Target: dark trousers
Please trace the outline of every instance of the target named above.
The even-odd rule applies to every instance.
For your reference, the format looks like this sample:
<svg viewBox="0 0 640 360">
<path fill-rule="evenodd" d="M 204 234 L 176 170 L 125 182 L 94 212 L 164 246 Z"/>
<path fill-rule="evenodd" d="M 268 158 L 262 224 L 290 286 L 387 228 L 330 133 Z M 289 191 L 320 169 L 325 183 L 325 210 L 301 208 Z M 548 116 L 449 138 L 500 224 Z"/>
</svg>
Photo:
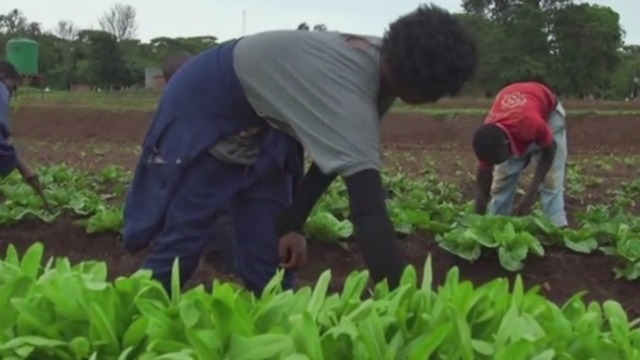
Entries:
<svg viewBox="0 0 640 360">
<path fill-rule="evenodd" d="M 248 173 L 244 167 L 226 164 L 208 154 L 204 154 L 191 164 L 181 177 L 179 184 L 172 195 L 161 228 L 153 238 L 153 250 L 144 261 L 143 268 L 152 270 L 154 278 L 160 281 L 166 289 L 170 289 L 172 266 L 175 258 L 179 258 L 180 280 L 183 285 L 198 267 L 200 259 L 213 240 L 213 245 L 228 246 L 219 241 L 226 237 L 218 232 L 225 227 L 224 209 L 228 209 L 235 240 L 232 244 L 235 261 L 235 272 L 250 291 L 260 294 L 266 285 L 275 274 L 279 264 L 276 218 L 291 202 L 292 176 L 281 171 L 267 177 L 259 178 Z M 292 273 L 286 273 L 283 288 L 292 288 L 294 279 Z"/>
</svg>

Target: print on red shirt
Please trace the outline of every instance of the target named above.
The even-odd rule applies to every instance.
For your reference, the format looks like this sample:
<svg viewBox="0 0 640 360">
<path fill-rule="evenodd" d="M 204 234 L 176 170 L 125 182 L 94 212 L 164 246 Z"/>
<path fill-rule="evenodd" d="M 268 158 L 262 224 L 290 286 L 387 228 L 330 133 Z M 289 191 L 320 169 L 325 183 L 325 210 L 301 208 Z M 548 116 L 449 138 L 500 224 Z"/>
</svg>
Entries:
<svg viewBox="0 0 640 360">
<path fill-rule="evenodd" d="M 550 146 L 553 142 L 553 132 L 548 123 L 548 118 L 557 105 L 557 98 L 546 86 L 535 82 L 522 82 L 512 84 L 502 89 L 496 97 L 488 115 L 485 119 L 484 124 L 495 124 L 504 130 L 508 136 L 513 156 L 522 156 L 531 144 L 535 143 L 543 148 Z M 492 164 L 479 161 L 478 166 L 482 168 L 492 168 Z"/>
</svg>

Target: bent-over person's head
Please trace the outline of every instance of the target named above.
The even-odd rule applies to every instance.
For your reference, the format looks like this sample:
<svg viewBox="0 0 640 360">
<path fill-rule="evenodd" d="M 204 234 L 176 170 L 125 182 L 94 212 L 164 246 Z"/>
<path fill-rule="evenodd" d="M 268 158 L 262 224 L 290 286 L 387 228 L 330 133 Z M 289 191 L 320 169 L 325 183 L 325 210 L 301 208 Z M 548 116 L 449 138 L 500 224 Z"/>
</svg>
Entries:
<svg viewBox="0 0 640 360">
<path fill-rule="evenodd" d="M 4 60 L 0 60 L 0 81 L 8 88 L 11 93 L 14 93 L 17 87 L 20 82 L 20 76 L 15 66 L 9 62 Z"/>
<path fill-rule="evenodd" d="M 500 164 L 507 160 L 512 154 L 508 134 L 500 126 L 493 124 L 484 124 L 474 133 L 473 140 L 473 149 L 478 160 L 491 164 L 496 165 Z"/>
<path fill-rule="evenodd" d="M 179 68 L 187 62 L 192 56 L 189 52 L 185 51 L 175 51 L 177 52 L 172 52 L 167 55 L 163 63 L 163 75 L 166 83 L 168 83 L 172 76 L 177 72 Z"/>
<path fill-rule="evenodd" d="M 467 28 L 449 12 L 434 5 L 425 5 L 412 12 L 401 17 L 390 25 L 384 36 L 381 50 L 383 76 L 392 92 L 406 103 L 415 104 L 434 102 L 443 97 L 457 95 L 465 84 L 474 74 L 477 64 L 477 48 L 475 40 Z"/>
</svg>

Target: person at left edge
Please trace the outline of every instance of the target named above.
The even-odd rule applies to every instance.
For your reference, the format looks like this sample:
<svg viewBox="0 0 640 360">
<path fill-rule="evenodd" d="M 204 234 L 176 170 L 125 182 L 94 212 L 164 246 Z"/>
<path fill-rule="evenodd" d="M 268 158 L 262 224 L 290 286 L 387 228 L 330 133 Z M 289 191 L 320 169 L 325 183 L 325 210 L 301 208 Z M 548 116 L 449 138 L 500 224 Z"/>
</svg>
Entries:
<svg viewBox="0 0 640 360">
<path fill-rule="evenodd" d="M 316 201 L 338 174 L 345 179 L 350 205 L 350 215 L 365 263 L 376 282 L 386 279 L 391 287 L 397 285 L 406 264 L 395 238 L 395 232 L 387 211 L 380 172 L 380 119 L 397 97 L 410 104 L 433 102 L 444 96 L 456 94 L 473 75 L 477 60 L 475 40 L 455 17 L 438 6 L 422 6 L 391 23 L 383 38 L 335 32 L 313 32 L 286 30 L 258 33 L 229 42 L 195 56 L 178 70 L 165 90 L 144 143 L 142 153 L 125 204 L 123 241 L 131 252 L 153 243 L 153 250 L 142 265 L 168 288 L 174 259 L 179 258 L 182 284 L 193 273 L 206 242 L 211 237 L 212 223 L 221 207 L 230 203 L 235 228 L 236 271 L 248 289 L 260 294 L 279 266 L 292 270 L 305 264 L 306 250 L 302 227 Z M 303 171 L 302 143 L 314 161 L 298 188 L 294 189 L 294 178 Z M 283 286 L 289 289 L 293 284 L 293 273 L 287 270 Z"/>
<path fill-rule="evenodd" d="M 20 81 L 20 76 L 16 68 L 10 62 L 2 60 L 0 63 L 0 178 L 4 178 L 9 175 L 12 171 L 17 169 L 25 181 L 34 188 L 42 189 L 37 175 L 22 159 L 14 145 L 11 137 L 10 124 L 10 100 Z"/>
</svg>

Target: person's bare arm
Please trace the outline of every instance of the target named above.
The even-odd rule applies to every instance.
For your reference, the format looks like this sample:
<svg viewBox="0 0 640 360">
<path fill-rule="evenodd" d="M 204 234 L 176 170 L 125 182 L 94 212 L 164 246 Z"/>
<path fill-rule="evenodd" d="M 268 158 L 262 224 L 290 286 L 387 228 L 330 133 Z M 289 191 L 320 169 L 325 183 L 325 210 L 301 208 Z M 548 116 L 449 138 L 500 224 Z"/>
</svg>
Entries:
<svg viewBox="0 0 640 360">
<path fill-rule="evenodd" d="M 23 179 L 28 180 L 33 178 L 37 176 L 37 175 L 33 169 L 26 163 L 24 161 L 20 156 L 21 155 L 16 154 L 16 167 L 17 169 L 20 173 Z"/>
<path fill-rule="evenodd" d="M 524 198 L 531 200 L 535 197 L 538 190 L 551 168 L 554 160 L 557 148 L 557 145 L 554 139 L 550 146 L 541 149 L 541 153 L 534 175 L 533 179 L 529 187 L 524 196 Z"/>
<path fill-rule="evenodd" d="M 476 213 L 482 215 L 486 213 L 487 205 L 489 201 L 490 197 L 491 186 L 493 179 L 493 168 L 484 168 L 478 167 L 476 173 L 476 179 L 475 202 L 475 209 Z"/>
</svg>

